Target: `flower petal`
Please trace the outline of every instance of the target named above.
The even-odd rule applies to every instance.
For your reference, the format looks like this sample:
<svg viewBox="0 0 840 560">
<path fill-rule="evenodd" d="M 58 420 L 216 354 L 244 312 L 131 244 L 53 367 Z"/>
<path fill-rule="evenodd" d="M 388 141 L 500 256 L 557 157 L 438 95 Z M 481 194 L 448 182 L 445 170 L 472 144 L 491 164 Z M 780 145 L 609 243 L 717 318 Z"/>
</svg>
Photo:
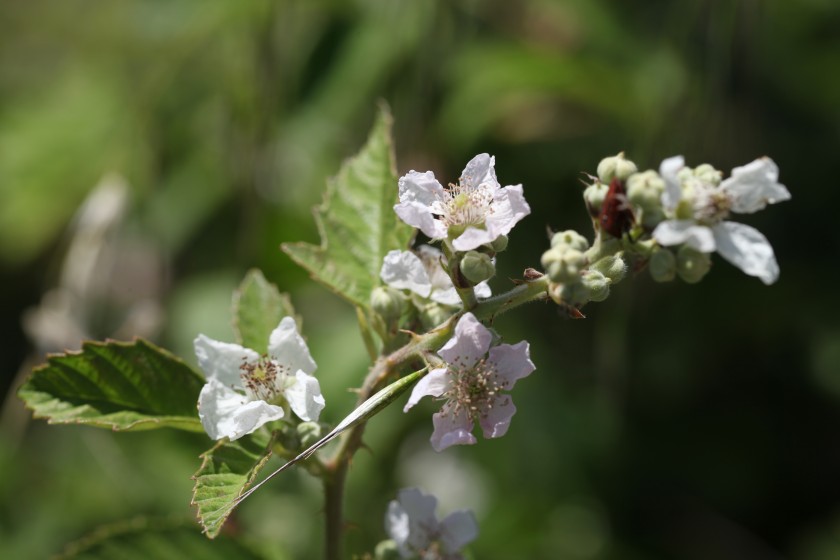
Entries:
<svg viewBox="0 0 840 560">
<path fill-rule="evenodd" d="M 468 188 L 476 188 L 489 187 L 494 189 L 499 187 L 494 168 L 495 158 L 486 153 L 482 153 L 477 155 L 468 162 L 465 167 L 460 178 L 460 184 Z"/>
<path fill-rule="evenodd" d="M 666 220 L 657 225 L 652 234 L 653 238 L 661 245 L 666 246 L 678 245 L 684 243 L 693 248 L 705 253 L 712 253 L 715 249 L 715 239 L 710 228 L 696 224 L 693 220 Z"/>
<path fill-rule="evenodd" d="M 279 324 L 270 335 L 268 348 L 270 356 L 280 364 L 288 367 L 290 371 L 301 370 L 306 373 L 311 374 L 316 370 L 317 366 L 310 353 L 306 343 L 297 330 L 296 324 L 293 318 L 287 316 L 282 319 Z"/>
<path fill-rule="evenodd" d="M 470 432 L 473 428 L 473 423 L 463 408 L 459 409 L 456 415 L 448 403 L 443 406 L 440 412 L 433 414 L 434 431 L 431 437 L 431 443 L 434 450 L 439 452 L 453 445 L 468 445 L 475 444 L 477 440 Z"/>
<path fill-rule="evenodd" d="M 284 395 L 294 413 L 300 418 L 305 421 L 317 421 L 321 412 L 325 406 L 325 400 L 321 393 L 319 383 L 317 379 L 301 370 L 296 370 L 294 378 L 294 383 L 285 389 Z"/>
<path fill-rule="evenodd" d="M 449 382 L 449 377 L 445 368 L 441 368 L 433 370 L 419 380 L 413 388 L 409 399 L 404 408 L 404 412 L 406 412 L 420 401 L 425 396 L 439 397 L 443 395 L 448 388 Z"/>
<path fill-rule="evenodd" d="M 489 285 L 486 281 L 480 283 L 474 287 L 475 295 L 479 298 L 488 298 L 492 296 L 492 292 Z"/>
<path fill-rule="evenodd" d="M 435 516 L 437 501 L 433 496 L 427 495 L 415 488 L 401 489 L 398 495 L 398 500 L 390 502 L 386 518 L 386 529 L 397 545 L 403 557 L 409 557 L 421 550 L 427 548 L 431 540 L 431 535 L 438 532 L 439 523 Z"/>
<path fill-rule="evenodd" d="M 479 419 L 483 432 L 485 438 L 497 438 L 505 435 L 508 430 L 512 416 L 516 413 L 516 408 L 509 395 L 504 395 L 495 399 L 492 405 L 486 409 Z"/>
<path fill-rule="evenodd" d="M 739 213 L 752 213 L 765 208 L 767 204 L 772 204 L 790 199 L 791 195 L 785 186 L 778 182 L 778 167 L 772 159 L 766 157 L 755 160 L 747 165 L 734 168 L 730 177 L 721 183 L 720 188 L 730 194 L 732 199 L 732 211 Z"/>
<path fill-rule="evenodd" d="M 465 367 L 471 367 L 486 354 L 492 340 L 491 332 L 479 322 L 472 313 L 465 313 L 455 327 L 455 335 L 437 352 L 445 361 L 451 364 L 458 364 Z"/>
<path fill-rule="evenodd" d="M 677 206 L 682 196 L 682 192 L 678 175 L 679 170 L 685 165 L 684 159 L 682 155 L 671 157 L 663 160 L 660 166 L 659 173 L 665 182 L 665 188 L 662 195 L 662 203 L 664 208 L 669 211 L 673 211 Z"/>
<path fill-rule="evenodd" d="M 394 210 L 400 219 L 407 224 L 420 230 L 431 239 L 444 239 L 447 235 L 446 226 L 432 214 L 431 207 L 422 204 L 418 202 L 402 202 L 394 206 Z"/>
<path fill-rule="evenodd" d="M 418 256 L 409 251 L 392 250 L 386 254 L 380 273 L 381 279 L 390 286 L 397 289 L 407 289 L 423 297 L 428 297 L 432 289 L 431 283 L 423 262 Z"/>
<path fill-rule="evenodd" d="M 476 539 L 478 535 L 478 525 L 474 515 L 471 511 L 465 510 L 460 510 L 449 515 L 440 522 L 440 538 L 446 552 L 450 554 L 458 552 L 465 546 Z"/>
<path fill-rule="evenodd" d="M 725 221 L 713 227 L 718 253 L 746 274 L 760 278 L 765 284 L 770 285 L 778 279 L 779 273 L 779 267 L 772 248 L 767 239 L 756 229 L 746 225 L 734 222 Z"/>
<path fill-rule="evenodd" d="M 227 437 L 232 441 L 252 432 L 267 422 L 280 419 L 285 415 L 281 407 L 269 404 L 263 401 L 248 401 L 247 397 L 226 386 L 215 378 L 211 378 L 200 393 L 198 406 L 200 419 L 205 430 L 212 439 L 217 440 Z"/>
<path fill-rule="evenodd" d="M 529 343 L 526 341 L 522 341 L 514 345 L 503 344 L 490 348 L 488 362 L 495 364 L 496 370 L 500 377 L 509 383 L 505 389 L 510 390 L 514 385 L 517 380 L 527 376 L 535 370 L 535 366 L 530 359 L 529 352 Z"/>
<path fill-rule="evenodd" d="M 254 350 L 243 347 L 237 344 L 223 342 L 212 339 L 200 333 L 194 341 L 194 347 L 199 366 L 205 374 L 206 379 L 218 379 L 223 385 L 241 388 L 242 384 L 240 374 L 240 367 L 246 362 L 253 363 L 259 359 L 259 355 Z"/>
<path fill-rule="evenodd" d="M 496 237 L 489 230 L 468 226 L 463 233 L 453 240 L 452 245 L 457 251 L 468 251 L 476 249 L 482 245 L 492 243 Z"/>
<path fill-rule="evenodd" d="M 444 189 L 431 171 L 421 172 L 412 171 L 411 171 L 399 179 L 398 185 L 400 203 L 412 202 L 416 202 L 425 207 L 430 207 L 444 195 Z"/>
</svg>

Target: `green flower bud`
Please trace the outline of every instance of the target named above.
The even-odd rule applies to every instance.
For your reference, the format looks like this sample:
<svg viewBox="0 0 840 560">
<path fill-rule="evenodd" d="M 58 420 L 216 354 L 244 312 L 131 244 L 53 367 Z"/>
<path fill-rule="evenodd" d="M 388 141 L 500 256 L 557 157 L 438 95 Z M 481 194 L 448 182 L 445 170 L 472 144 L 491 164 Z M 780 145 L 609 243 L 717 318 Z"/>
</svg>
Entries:
<svg viewBox="0 0 840 560">
<path fill-rule="evenodd" d="M 421 323 L 426 330 L 430 330 L 440 325 L 455 313 L 453 308 L 434 303 L 423 306 L 420 310 L 419 316 Z"/>
<path fill-rule="evenodd" d="M 566 231 L 555 233 L 551 240 L 551 247 L 555 248 L 563 246 L 579 251 L 586 251 L 589 247 L 589 242 L 585 237 L 573 230 L 566 230 Z"/>
<path fill-rule="evenodd" d="M 676 270 L 681 279 L 687 283 L 693 284 L 698 282 L 709 272 L 711 265 L 711 259 L 709 255 L 684 244 L 677 252 L 676 263 Z"/>
<path fill-rule="evenodd" d="M 693 170 L 694 176 L 706 183 L 711 184 L 716 186 L 719 185 L 722 179 L 723 173 L 709 164 L 701 164 Z"/>
<path fill-rule="evenodd" d="M 371 293 L 371 308 L 387 323 L 398 321 L 405 309 L 406 303 L 406 297 L 399 291 L 386 286 L 380 286 L 373 289 Z"/>
<path fill-rule="evenodd" d="M 622 180 L 626 180 L 631 175 L 637 172 L 637 168 L 634 162 L 626 159 L 621 151 L 618 155 L 602 159 L 598 166 L 597 171 L 598 176 L 601 181 L 608 184 L 615 178 Z"/>
<path fill-rule="evenodd" d="M 507 247 L 509 239 L 507 235 L 501 235 L 495 239 L 490 245 L 492 250 L 497 253 L 504 251 Z"/>
<path fill-rule="evenodd" d="M 584 190 L 583 197 L 589 209 L 595 213 L 595 217 L 597 217 L 597 213 L 601 210 L 604 200 L 609 189 L 608 185 L 598 181 L 590 185 Z"/>
<path fill-rule="evenodd" d="M 580 273 L 587 262 L 586 258 L 582 252 L 571 248 L 567 246 L 559 246 L 548 250 L 543 255 L 541 261 L 546 273 L 553 282 L 564 283 L 578 281 Z"/>
<path fill-rule="evenodd" d="M 495 266 L 490 256 L 486 254 L 475 251 L 468 251 L 460 261 L 460 270 L 464 277 L 474 285 L 490 279 L 495 273 Z"/>
<path fill-rule="evenodd" d="M 609 294 L 611 281 L 600 272 L 589 269 L 582 276 L 581 283 L 588 291 L 588 299 L 592 301 L 599 302 L 605 300 Z"/>
<path fill-rule="evenodd" d="M 378 543 L 374 551 L 374 556 L 375 560 L 400 560 L 401 558 L 398 548 L 394 540 L 389 539 Z"/>
<path fill-rule="evenodd" d="M 590 270 L 597 271 L 614 283 L 620 282 L 625 277 L 627 269 L 627 265 L 621 255 L 612 255 L 603 258 L 594 263 L 590 266 Z"/>
<path fill-rule="evenodd" d="M 573 282 L 575 283 L 563 284 L 560 293 L 560 299 L 564 302 L 572 306 L 577 308 L 581 307 L 591 299 L 592 290 L 581 282 Z"/>
<path fill-rule="evenodd" d="M 303 448 L 307 448 L 316 442 L 321 438 L 321 426 L 316 422 L 301 422 L 297 427 L 297 434 L 302 447 Z"/>
<path fill-rule="evenodd" d="M 652 253 L 648 265 L 649 271 L 654 281 L 659 282 L 666 282 L 674 280 L 676 273 L 676 259 L 673 253 L 669 249 L 661 248 Z"/>
</svg>

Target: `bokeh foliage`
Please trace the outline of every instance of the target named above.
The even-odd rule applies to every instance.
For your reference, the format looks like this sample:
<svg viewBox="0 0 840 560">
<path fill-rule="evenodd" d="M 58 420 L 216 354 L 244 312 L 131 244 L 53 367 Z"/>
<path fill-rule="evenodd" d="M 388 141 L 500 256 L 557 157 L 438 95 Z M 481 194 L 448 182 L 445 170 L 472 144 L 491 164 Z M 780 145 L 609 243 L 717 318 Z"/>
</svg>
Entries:
<svg viewBox="0 0 840 560">
<path fill-rule="evenodd" d="M 362 551 L 383 537 L 381 514 L 399 486 L 418 484 L 450 499 L 443 508 L 475 507 L 482 525 L 476 558 L 789 558 L 823 560 L 840 556 L 840 452 L 840 347 L 839 298 L 833 286 L 840 246 L 832 165 L 840 148 L 840 5 L 829 0 L 712 1 L 526 0 L 519 2 L 460 0 L 111 1 L 0 2 L 0 253 L 4 388 L 14 390 L 16 370 L 44 344 L 24 338 L 20 317 L 58 282 L 73 212 L 105 173 L 120 172 L 131 186 L 131 205 L 114 241 L 153 255 L 155 292 L 167 325 L 150 336 L 189 360 L 195 332 L 231 341 L 230 292 L 253 265 L 291 296 L 304 322 L 327 401 L 326 418 L 337 422 L 350 408 L 366 363 L 351 308 L 316 285 L 279 250 L 280 242 L 318 242 L 310 208 L 321 200 L 326 178 L 362 145 L 381 98 L 392 106 L 398 172 L 433 169 L 442 180 L 454 180 L 466 161 L 481 150 L 495 154 L 502 184 L 523 183 L 534 214 L 516 228 L 496 281 L 498 287 L 536 263 L 546 244 L 545 228 L 588 228 L 577 180 L 581 171 L 593 172 L 600 157 L 623 150 L 644 169 L 675 153 L 728 170 L 766 153 L 776 160 L 794 201 L 748 219 L 774 244 L 783 275 L 770 289 L 719 261 L 702 285 L 655 285 L 644 276 L 622 284 L 605 304 L 586 307 L 586 321 L 565 321 L 548 305 L 503 317 L 495 327 L 513 342 L 528 337 L 538 371 L 516 388 L 519 411 L 507 438 L 437 455 L 428 450 L 431 404 L 404 415 L 394 407 L 372 422 L 366 440 L 373 452 L 359 454 L 351 469 L 348 508 L 351 551 Z M 139 515 L 189 514 L 191 476 L 209 442 L 202 434 L 165 433 L 112 434 L 83 427 L 50 427 L 32 422 L 8 400 L 0 430 L 0 557 L 45 557 L 99 525 Z M 304 473 L 291 472 L 271 484 L 238 512 L 235 525 L 270 558 L 310 558 L 319 547 L 319 492 Z M 115 335 L 114 306 L 126 305 L 148 285 L 116 268 L 99 271 L 123 291 L 85 301 L 84 332 L 95 339 Z"/>
</svg>

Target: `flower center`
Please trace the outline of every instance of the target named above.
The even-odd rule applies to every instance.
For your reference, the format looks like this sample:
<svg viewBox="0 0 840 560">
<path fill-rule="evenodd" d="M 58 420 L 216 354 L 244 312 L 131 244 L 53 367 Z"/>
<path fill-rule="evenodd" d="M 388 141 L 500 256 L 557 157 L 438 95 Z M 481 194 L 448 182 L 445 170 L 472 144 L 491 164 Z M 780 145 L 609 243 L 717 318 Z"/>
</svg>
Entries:
<svg viewBox="0 0 840 560">
<path fill-rule="evenodd" d="M 451 378 L 450 387 L 445 396 L 451 404 L 451 410 L 454 415 L 458 415 L 462 410 L 475 422 L 488 415 L 501 391 L 508 388 L 509 383 L 499 375 L 495 364 L 483 358 L 471 366 L 465 366 L 459 356 L 448 368 Z"/>
<path fill-rule="evenodd" d="M 286 377 L 289 372 L 289 368 L 278 363 L 265 354 L 257 362 L 249 362 L 244 359 L 240 369 L 240 375 L 247 394 L 253 400 L 261 400 L 267 402 L 274 402 L 282 393 Z"/>
<path fill-rule="evenodd" d="M 439 202 L 443 210 L 442 219 L 447 227 L 458 226 L 464 227 L 469 226 L 479 226 L 483 225 L 488 215 L 492 213 L 493 189 L 468 186 L 464 185 L 462 180 L 456 185 L 450 183 Z"/>
<path fill-rule="evenodd" d="M 693 207 L 695 219 L 707 225 L 713 225 L 718 223 L 725 219 L 729 216 L 732 201 L 729 195 L 723 191 L 710 184 L 699 181 L 693 186 L 694 190 Z"/>
</svg>

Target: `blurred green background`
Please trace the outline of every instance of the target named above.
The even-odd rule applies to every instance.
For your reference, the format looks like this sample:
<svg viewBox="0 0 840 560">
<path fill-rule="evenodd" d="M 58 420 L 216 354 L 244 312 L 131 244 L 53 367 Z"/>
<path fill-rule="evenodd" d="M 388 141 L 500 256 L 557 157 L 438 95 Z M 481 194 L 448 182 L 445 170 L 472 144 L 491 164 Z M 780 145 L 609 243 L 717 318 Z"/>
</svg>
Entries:
<svg viewBox="0 0 840 560">
<path fill-rule="evenodd" d="M 613 0 L 434 1 L 430 0 L 44 1 L 0 3 L 0 248 L 3 409 L 0 421 L 0 558 L 45 558 L 102 524 L 143 515 L 190 515 L 191 479 L 210 440 L 200 435 L 171 432 L 124 434 L 32 421 L 12 393 L 44 352 L 76 347 L 81 338 L 146 336 L 192 360 L 191 340 L 198 331 L 230 341 L 230 293 L 248 268 L 256 266 L 291 296 L 302 315 L 333 422 L 349 411 L 366 365 L 351 308 L 313 284 L 278 250 L 281 241 L 318 241 L 309 209 L 320 200 L 326 178 L 361 146 L 381 98 L 394 112 L 398 171 L 433 169 L 442 180 L 453 180 L 476 152 L 495 153 L 501 184 L 523 183 L 533 214 L 516 228 L 494 284 L 499 292 L 546 248 L 546 227 L 590 232 L 578 177 L 621 149 L 644 170 L 679 152 L 693 165 L 709 161 L 725 171 L 765 154 L 775 159 L 794 200 L 744 219 L 771 240 L 782 270 L 780 282 L 768 288 L 715 257 L 713 272 L 699 285 L 654 284 L 645 273 L 617 287 L 607 302 L 586 307 L 586 321 L 567 321 L 550 305 L 537 305 L 503 317 L 495 326 L 511 343 L 527 337 L 538 371 L 515 388 L 518 413 L 506 438 L 436 454 L 429 447 L 431 402 L 405 415 L 395 406 L 373 421 L 350 474 L 348 552 L 363 552 L 385 536 L 381 518 L 399 486 L 418 485 L 441 496 L 443 512 L 471 506 L 480 518 L 481 536 L 472 548 L 477 559 L 840 559 L 840 297 L 837 290 L 840 197 L 834 176 L 840 141 L 840 4 L 834 0 L 700 0 L 632 2 Z M 241 509 L 232 528 L 269 558 L 314 558 L 320 556 L 320 489 L 300 471 L 276 480 Z M 99 221 L 76 211 L 104 176 L 106 184 L 129 184 L 123 210 Z"/>
</svg>

